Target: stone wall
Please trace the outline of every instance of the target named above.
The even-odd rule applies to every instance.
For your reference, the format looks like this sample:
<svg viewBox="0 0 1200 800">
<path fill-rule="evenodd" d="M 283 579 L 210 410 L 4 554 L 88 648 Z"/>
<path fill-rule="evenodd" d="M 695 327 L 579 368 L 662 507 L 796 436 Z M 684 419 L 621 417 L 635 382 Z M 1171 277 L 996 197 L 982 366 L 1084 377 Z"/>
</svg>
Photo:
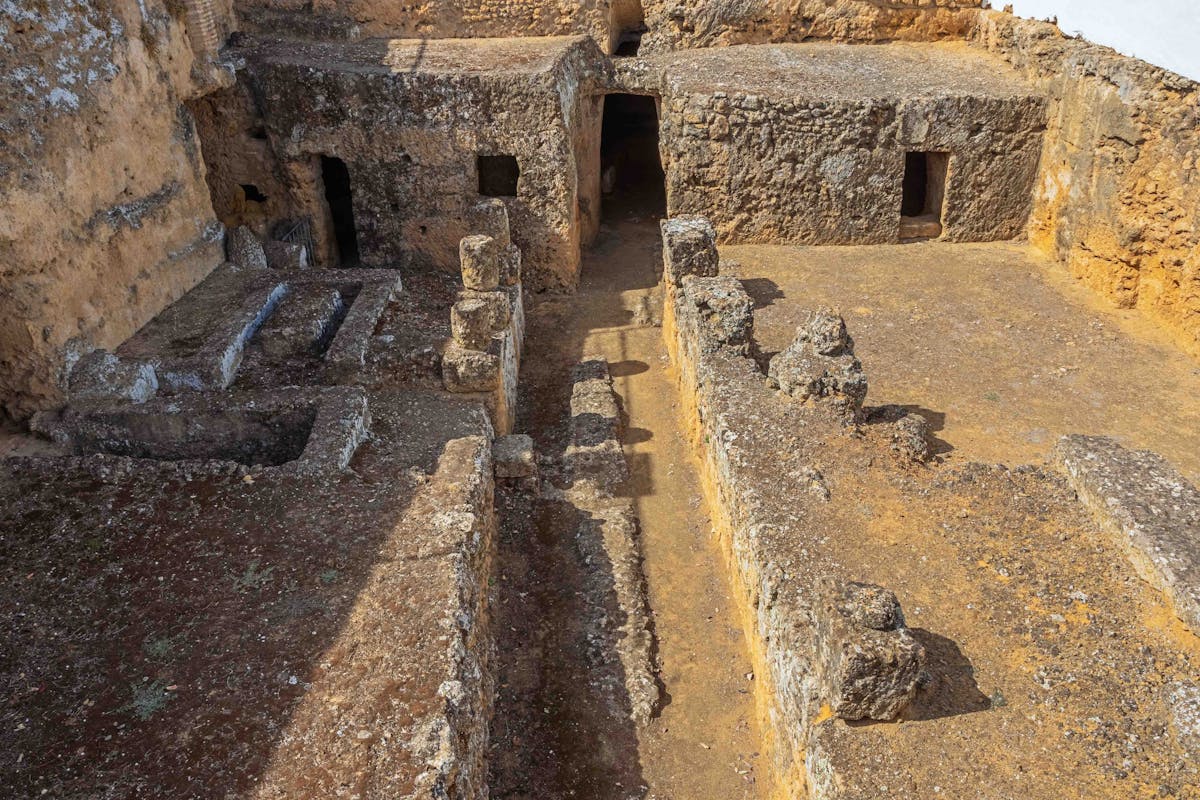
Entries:
<svg viewBox="0 0 1200 800">
<path fill-rule="evenodd" d="M 960 37 L 969 29 L 980 0 L 581 0 L 426 0 L 401 4 L 384 0 L 328 0 L 315 9 L 307 0 L 236 0 L 235 4 L 243 29 L 268 33 L 286 32 L 314 38 L 357 38 L 383 36 L 410 38 L 472 38 L 587 34 L 607 53 L 615 52 L 623 31 L 641 28 L 644 19 L 643 52 L 732 44 L 812 40 L 862 41 L 921 40 Z"/>
<path fill-rule="evenodd" d="M 662 84 L 662 145 L 667 174 L 669 215 L 698 214 L 709 217 L 724 242 L 839 244 L 887 243 L 899 240 L 905 154 L 910 151 L 950 153 L 942 217 L 942 238 L 953 242 L 1010 239 L 1024 231 L 1041 145 L 1043 103 L 1033 90 L 1003 74 L 1002 64 L 974 60 L 962 45 L 844 47 L 840 45 L 807 44 L 728 48 L 671 57 Z"/>
<path fill-rule="evenodd" d="M 64 372 L 74 356 L 95 347 L 113 347 L 199 280 L 220 261 L 220 229 L 213 216 L 194 127 L 183 101 L 203 90 L 183 24 L 184 8 L 157 0 L 40 0 L 0 3 L 0 194 L 0 395 L 4 415 L 20 418 L 60 400 Z"/>
<path fill-rule="evenodd" d="M 320 3 L 317 11 L 308 0 L 236 0 L 235 5 L 244 30 L 268 33 L 286 32 L 318 38 L 358 38 L 382 36 L 405 38 L 469 38 L 566 35 L 588 34 L 607 52 L 610 36 L 610 0 L 583 0 L 577 3 L 558 0 L 422 0 L 400 3 L 387 0 L 332 0 Z"/>
<path fill-rule="evenodd" d="M 902 40 L 921 41 L 961 37 L 969 30 L 982 0 L 643 0 L 648 34 L 643 40 L 643 51 L 704 47 L 719 45 L 820 40 L 870 42 Z"/>
<path fill-rule="evenodd" d="M 360 256 L 366 266 L 458 270 L 458 242 L 473 231 L 469 210 L 481 199 L 477 157 L 489 155 L 514 155 L 521 170 L 515 196 L 503 197 L 512 226 L 512 238 L 525 254 L 526 280 L 531 289 L 572 289 L 577 282 L 581 231 L 595 226 L 580 224 L 578 150 L 592 146 L 580 127 L 595 124 L 580 108 L 600 54 L 586 37 L 494 41 L 329 43 L 274 42 L 246 37 L 237 51 L 250 64 L 241 77 L 261 110 L 265 139 L 258 142 L 263 153 L 247 160 L 233 151 L 224 156 L 220 123 L 212 126 L 216 141 L 204 143 L 215 174 L 221 175 L 216 206 L 232 219 L 241 212 L 240 184 L 263 180 L 262 188 L 278 184 L 288 205 L 266 210 L 272 214 L 314 220 L 319 263 L 334 260 L 320 222 L 329 216 L 318 166 L 321 155 L 342 159 L 349 170 Z M 230 125 L 241 132 L 255 127 L 249 111 L 234 116 Z"/>
<path fill-rule="evenodd" d="M 1004 57 L 1050 99 L 1040 175 L 1035 188 L 1030 229 L 1031 241 L 1067 265 L 1074 275 L 1121 307 L 1142 309 L 1179 335 L 1190 351 L 1200 353 L 1200 98 L 1200 84 L 1084 40 L 1067 38 L 1051 24 L 1018 19 L 998 12 L 982 13 L 972 41 Z"/>
</svg>

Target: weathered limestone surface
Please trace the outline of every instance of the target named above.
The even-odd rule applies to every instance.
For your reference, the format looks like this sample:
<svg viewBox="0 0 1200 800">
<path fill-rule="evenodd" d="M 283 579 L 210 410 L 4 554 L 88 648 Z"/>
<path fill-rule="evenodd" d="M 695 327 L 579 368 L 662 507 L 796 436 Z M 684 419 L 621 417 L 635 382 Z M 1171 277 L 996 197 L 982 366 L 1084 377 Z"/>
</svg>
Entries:
<svg viewBox="0 0 1200 800">
<path fill-rule="evenodd" d="M 263 243 L 250 229 L 244 226 L 239 226 L 232 228 L 228 228 L 226 234 L 226 257 L 229 262 L 246 269 L 267 269 L 269 265 Z"/>
<path fill-rule="evenodd" d="M 207 89 L 192 70 L 196 62 L 183 25 L 183 8 L 160 0 L 45 0 L 37 3 L 11 2 L 0 5 L 0 127 L 5 145 L 0 150 L 0 243 L 0 409 L 17 419 L 60 401 L 73 358 L 96 347 L 113 348 L 221 262 L 221 232 L 212 212 L 194 125 L 184 102 Z"/>
<path fill-rule="evenodd" d="M 981 0 L 710 0 L 588 0 L 566 3 L 543 0 L 430 0 L 402 5 L 374 0 L 334 0 L 320 4 L 318 11 L 290 0 L 234 0 L 244 29 L 270 31 L 286 30 L 295 35 L 352 37 L 367 36 L 426 37 L 434 39 L 589 34 L 605 52 L 613 52 L 623 31 L 646 27 L 641 46 L 644 51 L 748 43 L 825 39 L 857 41 L 927 40 L 964 34 Z"/>
<path fill-rule="evenodd" d="M 609 49 L 611 6 L 620 5 L 609 0 L 587 0 L 565 3 L 542 0 L 424 0 L 405 4 L 376 0 L 333 0 L 321 3 L 316 11 L 307 4 L 299 5 L 292 0 L 233 0 L 244 29 L 273 33 L 284 30 L 296 35 L 327 36 L 331 34 L 345 38 L 376 37 L 448 39 L 558 36 L 588 34 L 603 49 Z"/>
<path fill-rule="evenodd" d="M 7 725 L 0 777 L 8 796 L 144 796 L 147 785 L 176 796 L 272 798 L 336 795 L 345 785 L 357 785 L 364 797 L 437 797 L 472 800 L 485 797 L 488 726 L 493 692 L 488 590 L 494 555 L 493 481 L 489 421 L 478 404 L 428 392 L 383 390 L 371 394 L 373 436 L 359 446 L 353 472 L 305 474 L 264 465 L 224 471 L 196 462 L 150 462 L 111 456 L 58 459 L 53 469 L 26 459 L 0 462 L 0 527 L 6 531 L 5 582 L 37 566 L 46 579 L 26 580 L 0 606 L 12 663 L 0 666 L 5 681 L 37 685 L 70 674 L 70 685 L 89 699 L 65 708 L 59 692 L 22 692 L 6 712 L 24 723 Z M 81 530 L 104 531 L 103 544 L 80 560 Z M 42 753 L 47 761 L 31 766 L 21 753 Z M 36 627 L 22 624 L 27 608 L 37 609 Z M 97 727 L 115 730 L 108 738 L 88 733 Z M 137 706 L 139 686 L 152 700 Z M 146 642 L 161 643 L 151 657 Z"/>
<path fill-rule="evenodd" d="M 515 420 L 518 382 L 525 327 L 523 285 L 520 281 L 520 251 L 512 243 L 502 250 L 501 244 L 510 239 L 506 215 L 489 213 L 483 221 L 496 231 L 496 237 L 475 234 L 463 238 L 459 248 L 461 277 L 466 288 L 459 292 L 449 314 L 451 338 L 442 354 L 442 378 L 445 389 L 458 394 L 480 393 L 491 414 L 495 428 L 502 435 L 510 434 Z M 514 251 L 516 255 L 516 282 L 511 285 L 500 285 L 500 259 Z M 484 203 L 473 209 L 475 217 L 490 204 Z"/>
<path fill-rule="evenodd" d="M 661 71 L 662 147 L 667 174 L 669 214 L 708 216 L 722 242 L 861 244 L 899 241 L 905 152 L 949 152 L 950 162 L 942 213 L 942 238 L 952 241 L 980 241 L 1013 238 L 1025 230 L 1044 126 L 1044 99 L 1000 60 L 956 44 L 896 44 L 868 47 L 815 44 L 734 47 L 672 54 L 653 61 Z"/>
<path fill-rule="evenodd" d="M 641 46 L 647 51 L 738 44 L 823 40 L 869 42 L 907 40 L 921 41 L 962 36 L 973 21 L 981 0 L 786 0 L 643 0 L 648 31 Z"/>
<path fill-rule="evenodd" d="M 496 478 L 536 479 L 538 471 L 536 456 L 532 439 L 528 434 L 509 434 L 511 435 L 497 437 L 493 446 Z"/>
<path fill-rule="evenodd" d="M 1008 60 L 1049 102 L 1041 170 L 1036 183 L 1029 230 L 1031 241 L 1067 265 L 1071 272 L 1119 306 L 1143 309 L 1178 333 L 1193 353 L 1200 352 L 1200 183 L 1200 84 L 1082 39 L 1068 37 L 1048 23 L 1019 19 L 997 12 L 982 12 L 971 36 L 973 43 Z"/>
<path fill-rule="evenodd" d="M 1163 458 L 1149 451 L 1131 451 L 1104 437 L 1072 435 L 1061 439 L 1055 450 L 1055 459 L 1068 476 L 1080 499 L 1093 513 L 1104 528 L 1114 535 L 1144 579 L 1163 590 L 1171 599 L 1178 614 L 1191 631 L 1200 631 L 1200 492 Z"/>
<path fill-rule="evenodd" d="M 283 176 L 289 206 L 271 210 L 280 217 L 325 220 L 330 216 L 322 189 L 317 156 L 342 158 L 349 171 L 360 255 L 365 265 L 396 267 L 433 265 L 452 272 L 459 268 L 459 242 L 468 234 L 492 232 L 474 228 L 481 215 L 477 155 L 513 155 L 521 169 L 515 197 L 500 198 L 511 222 L 511 240 L 524 252 L 526 282 L 533 289 L 573 289 L 578 277 L 580 234 L 579 174 L 590 168 L 578 160 L 574 139 L 582 122 L 580 108 L 600 52 L 584 37 L 433 41 L 377 40 L 358 43 L 307 43 L 242 37 L 236 51 L 250 66 L 241 77 L 261 100 L 260 111 L 274 163 L 270 173 Z M 510 252 L 505 259 L 505 280 L 512 282 L 515 269 Z M 240 182 L 227 178 L 221 186 L 235 193 Z M 329 263 L 332 256 L 318 253 L 318 263 Z M 220 167 L 226 174 L 238 171 L 235 164 Z M 222 208 L 237 204 L 219 199 Z"/>
<path fill-rule="evenodd" d="M 664 279 L 678 286 L 685 276 L 714 277 L 718 269 L 718 256 L 716 248 L 716 234 L 708 220 L 701 216 L 682 215 L 662 220 L 660 224 L 663 240 Z"/>
<path fill-rule="evenodd" d="M 906 628 L 900 606 L 894 594 L 883 587 L 855 582 L 841 583 L 828 579 L 822 586 L 815 612 L 815 634 L 818 638 L 817 668 L 821 685 L 821 698 L 836 716 L 849 720 L 867 719 L 888 720 L 896 719 L 915 695 L 925 656 L 923 647 Z"/>
<path fill-rule="evenodd" d="M 97 350 L 80 358 L 73 367 L 69 379 L 68 391 L 71 400 L 125 400 L 136 403 L 145 402 L 154 396 L 158 388 L 155 366 L 147 362 L 134 359 L 123 359 L 104 350 Z"/>
<path fill-rule="evenodd" d="M 294 288 L 258 331 L 258 337 L 265 352 L 275 358 L 317 351 L 331 339 L 345 311 L 344 298 L 336 288 L 325 286 L 302 286 Z"/>
<path fill-rule="evenodd" d="M 609 487 L 617 485 L 629 478 L 628 468 L 620 441 L 620 434 L 623 427 L 621 412 L 609 372 L 607 360 L 599 356 L 584 358 L 575 369 L 570 403 L 570 442 L 563 459 L 575 480 L 590 480 Z"/>
</svg>

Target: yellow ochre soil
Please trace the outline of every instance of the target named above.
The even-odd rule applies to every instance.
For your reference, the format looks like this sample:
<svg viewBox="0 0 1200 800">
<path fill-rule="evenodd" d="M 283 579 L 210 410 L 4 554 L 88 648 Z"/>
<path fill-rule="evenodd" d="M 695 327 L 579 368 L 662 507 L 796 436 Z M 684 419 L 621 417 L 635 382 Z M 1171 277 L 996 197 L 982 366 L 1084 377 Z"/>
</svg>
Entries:
<svg viewBox="0 0 1200 800">
<path fill-rule="evenodd" d="M 804 310 L 829 305 L 844 316 L 870 383 L 868 405 L 901 404 L 927 417 L 949 458 L 1013 464 L 1043 460 L 1059 436 L 1069 433 L 1112 435 L 1126 446 L 1160 452 L 1195 483 L 1200 477 L 1200 367 L 1169 336 L 1139 311 L 1113 309 L 1032 248 L 1019 243 L 953 244 L 930 242 L 897 247 L 794 247 L 746 246 L 722 248 L 723 272 L 741 278 L 755 301 L 755 336 L 763 352 L 776 352 L 790 343 Z"/>
</svg>

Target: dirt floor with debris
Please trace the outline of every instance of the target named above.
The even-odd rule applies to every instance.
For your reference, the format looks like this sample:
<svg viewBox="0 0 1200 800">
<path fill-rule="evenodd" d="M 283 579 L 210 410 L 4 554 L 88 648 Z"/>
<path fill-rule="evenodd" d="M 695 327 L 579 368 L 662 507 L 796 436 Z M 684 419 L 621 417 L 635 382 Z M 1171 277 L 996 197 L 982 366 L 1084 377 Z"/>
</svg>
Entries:
<svg viewBox="0 0 1200 800">
<path fill-rule="evenodd" d="M 739 246 L 722 248 L 722 273 L 739 277 L 755 301 L 756 339 L 766 355 L 789 344 L 804 310 L 825 305 L 844 315 L 871 383 L 871 404 L 896 403 L 917 411 L 929 420 L 945 454 L 961 459 L 1012 464 L 1043 461 L 1059 436 L 1069 433 L 1110 435 L 1127 446 L 1158 451 L 1196 483 L 1200 475 L 1200 366 L 1142 312 L 1113 308 L 1070 277 L 1065 270 L 1022 243 L 953 244 L 930 242 L 902 246 L 832 247 Z"/>
<path fill-rule="evenodd" d="M 681 432 L 677 396 L 656 319 L 662 303 L 657 287 L 662 262 L 657 220 L 625 214 L 605 225 L 595 248 L 585 256 L 582 288 L 576 297 L 541 297 L 529 308 L 528 348 L 521 374 L 522 411 L 516 428 L 532 433 L 543 458 L 544 478 L 551 484 L 562 479 L 546 456 L 564 449 L 571 368 L 584 354 L 606 355 L 627 416 L 624 441 L 632 477 L 622 490 L 633 498 L 638 516 L 663 699 L 662 711 L 640 730 L 619 714 L 606 713 L 596 698 L 594 666 L 585 662 L 578 610 L 578 557 L 574 543 L 557 538 L 554 504 L 544 499 L 530 506 L 508 499 L 501 511 L 497 629 L 500 664 L 492 748 L 493 797 L 506 798 L 551 796 L 586 798 L 764 798 L 769 792 L 754 704 L 754 678 L 726 575 L 700 495 L 694 463 Z M 524 539 L 528 520 L 533 519 L 535 536 Z"/>
<path fill-rule="evenodd" d="M 819 574 L 880 584 L 897 592 L 910 627 L 928 651 L 927 679 L 898 724 L 860 724 L 818 716 L 810 746 L 833 765 L 845 797 L 1198 797 L 1197 763 L 1172 727 L 1171 688 L 1192 679 L 1200 661 L 1200 638 L 1183 627 L 1162 595 L 1141 581 L 1119 546 L 1100 530 L 1059 475 L 1045 466 L 1016 466 L 1022 458 L 1041 462 L 1058 434 L 1070 431 L 1123 434 L 1128 443 L 1178 452 L 1193 430 L 1194 400 L 1184 395 L 1196 368 L 1162 341 L 1138 336 L 1139 322 L 1072 302 L 1071 287 L 1016 245 L 950 246 L 929 244 L 910 248 L 724 248 L 722 272 L 740 277 L 757 300 L 755 331 L 759 360 L 788 344 L 805 310 L 829 304 L 842 310 L 871 384 L 867 407 L 900 402 L 932 418 L 942 454 L 930 466 L 909 463 L 891 451 L 885 430 L 827 421 L 771 387 L 752 358 L 716 355 L 703 375 L 709 426 L 691 430 L 694 443 L 733 471 L 724 496 L 752 497 L 754 536 L 743 540 L 741 558 L 757 566 L 738 578 L 744 602 L 767 568 L 787 575 L 775 603 L 793 604 L 801 630 L 807 583 Z M 799 492 L 779 475 L 819 474 L 823 493 Z M 1066 377 L 1046 378 L 1068 353 L 1077 354 Z M 1145 425 L 1145 409 L 1165 409 Z M 1179 460 L 1195 470 L 1194 452 Z M 1020 435 L 1041 428 L 1043 439 Z"/>
</svg>

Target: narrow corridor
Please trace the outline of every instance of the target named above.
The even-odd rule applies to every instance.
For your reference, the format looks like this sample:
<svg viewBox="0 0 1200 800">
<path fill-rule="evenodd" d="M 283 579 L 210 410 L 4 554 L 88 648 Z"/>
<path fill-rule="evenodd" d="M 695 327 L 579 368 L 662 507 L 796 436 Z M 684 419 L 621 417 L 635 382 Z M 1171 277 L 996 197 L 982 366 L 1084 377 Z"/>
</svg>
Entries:
<svg viewBox="0 0 1200 800">
<path fill-rule="evenodd" d="M 598 666 L 589 662 L 579 585 L 584 567 L 570 533 L 569 513 L 547 485 L 562 479 L 546 469 L 541 498 L 535 500 L 505 491 L 500 498 L 502 532 L 498 569 L 496 626 L 499 654 L 496 713 L 492 725 L 492 793 L 499 798 L 526 797 L 732 799 L 767 797 L 769 789 L 754 705 L 754 678 L 726 573 L 703 503 L 694 463 L 680 426 L 677 389 L 656 322 L 662 304 L 657 287 L 660 261 L 658 222 L 629 217 L 608 223 L 594 249 L 585 256 L 582 289 L 575 297 L 551 297 L 534 302 L 530 310 L 518 430 L 531 433 L 542 456 L 561 453 L 565 442 L 571 367 L 586 354 L 605 355 L 628 417 L 624 442 L 632 476 L 626 487 L 640 518 L 643 555 L 663 693 L 661 712 L 641 729 L 596 696 Z"/>
</svg>

